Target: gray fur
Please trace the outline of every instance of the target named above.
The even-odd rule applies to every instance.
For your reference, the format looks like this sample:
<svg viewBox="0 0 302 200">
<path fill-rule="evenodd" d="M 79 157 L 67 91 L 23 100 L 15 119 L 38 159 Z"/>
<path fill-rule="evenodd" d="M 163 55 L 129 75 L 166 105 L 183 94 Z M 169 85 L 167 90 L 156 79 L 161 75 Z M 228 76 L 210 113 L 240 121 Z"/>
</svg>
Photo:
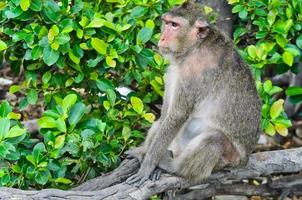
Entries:
<svg viewBox="0 0 302 200">
<path fill-rule="evenodd" d="M 227 165 L 234 166 L 245 163 L 249 154 L 252 152 L 258 138 L 258 131 L 261 118 L 261 105 L 250 70 L 235 50 L 231 40 L 215 27 L 211 26 L 207 38 L 196 41 L 194 45 L 188 46 L 190 38 L 184 37 L 194 26 L 190 23 L 191 28 L 187 27 L 183 31 L 181 49 L 169 53 L 165 51 L 171 62 L 166 75 L 164 100 L 161 117 L 150 129 L 144 145 L 127 153 L 142 160 L 142 164 L 138 173 L 127 180 L 129 184 L 141 185 L 152 173 L 157 166 L 183 177 L 195 184 L 208 177 L 214 169 L 219 169 Z M 178 7 L 170 12 L 176 17 L 179 12 L 183 18 L 192 13 L 197 14 L 196 7 L 187 4 L 185 8 Z M 168 149 L 173 152 L 173 157 L 166 158 Z M 198 16 L 188 16 L 189 20 L 198 19 Z M 229 151 L 233 155 L 226 155 L 225 151 Z"/>
</svg>

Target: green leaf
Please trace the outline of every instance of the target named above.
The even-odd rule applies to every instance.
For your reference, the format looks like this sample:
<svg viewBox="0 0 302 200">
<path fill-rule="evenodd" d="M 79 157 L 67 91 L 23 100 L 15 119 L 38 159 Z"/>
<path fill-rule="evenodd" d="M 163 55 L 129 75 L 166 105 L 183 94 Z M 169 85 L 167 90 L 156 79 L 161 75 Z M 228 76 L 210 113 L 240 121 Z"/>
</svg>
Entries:
<svg viewBox="0 0 302 200">
<path fill-rule="evenodd" d="M 287 119 L 279 118 L 271 121 L 275 124 L 282 124 L 286 127 L 288 128 L 292 126 L 292 124 L 291 120 Z"/>
<path fill-rule="evenodd" d="M 103 101 L 103 105 L 106 110 L 109 110 L 110 109 L 110 105 L 109 101 Z"/>
<path fill-rule="evenodd" d="M 99 78 L 101 79 L 96 80 L 96 84 L 99 90 L 104 91 L 102 92 L 106 92 L 108 89 L 112 89 L 113 91 L 114 87 L 113 83 L 109 80 L 103 78 Z"/>
<path fill-rule="evenodd" d="M 45 185 L 48 181 L 48 180 L 51 176 L 49 170 L 46 169 L 45 171 L 39 171 L 37 175 L 35 176 L 35 180 L 38 184 L 43 185 Z"/>
<path fill-rule="evenodd" d="M 251 58 L 256 58 L 257 54 L 256 56 L 257 48 L 253 45 L 251 45 L 247 47 L 247 49 L 248 53 Z"/>
<path fill-rule="evenodd" d="M 44 112 L 43 115 L 49 117 L 57 119 L 58 118 L 62 116 L 56 112 L 52 110 L 48 110 Z"/>
<path fill-rule="evenodd" d="M 48 9 L 42 9 L 42 16 L 46 16 L 45 17 L 48 22 L 49 20 L 54 23 L 55 23 L 59 20 L 60 16 L 62 16 L 63 15 L 59 14 L 60 10 L 60 8 L 57 3 L 53 0 L 46 0 L 48 1 L 43 1 L 43 7 Z"/>
<path fill-rule="evenodd" d="M 31 2 L 30 9 L 37 12 L 40 11 L 41 11 L 42 5 L 42 1 L 40 0 L 31 0 Z"/>
<path fill-rule="evenodd" d="M 8 48 L 7 47 L 7 46 L 5 42 L 0 39 L 0 52 Z"/>
<path fill-rule="evenodd" d="M 2 118 L 1 120 L 0 118 L 0 141 L 5 137 L 9 130 L 10 126 L 10 120 L 6 118 Z"/>
<path fill-rule="evenodd" d="M 18 126 L 20 125 L 15 125 L 15 126 L 11 128 L 6 136 L 6 138 L 11 138 L 20 136 L 26 133 L 26 129 L 23 129 Z"/>
<path fill-rule="evenodd" d="M 48 40 L 51 42 L 53 42 L 54 38 L 59 34 L 59 29 L 57 25 L 52 25 L 48 33 Z"/>
<path fill-rule="evenodd" d="M 143 16 L 148 12 L 148 8 L 139 6 L 135 7 L 132 11 L 130 15 L 131 18 L 136 19 Z"/>
<path fill-rule="evenodd" d="M 42 128 L 55 128 L 57 124 L 55 119 L 54 119 L 51 117 L 43 117 L 39 119 L 38 122 L 39 126 Z"/>
<path fill-rule="evenodd" d="M 99 18 L 94 18 L 87 26 L 86 28 L 99 28 L 103 26 L 105 25 L 103 24 L 107 21 L 106 20 Z"/>
<path fill-rule="evenodd" d="M 56 183 L 68 184 L 71 184 L 72 182 L 72 181 L 68 179 L 63 177 L 60 177 L 54 180 Z"/>
<path fill-rule="evenodd" d="M 286 51 L 286 52 L 283 53 L 282 58 L 285 64 L 286 63 L 288 66 L 292 66 L 293 64 L 294 58 L 292 54 Z"/>
<path fill-rule="evenodd" d="M 281 136 L 286 137 L 288 134 L 288 130 L 286 126 L 282 124 L 278 124 L 280 123 L 276 124 L 275 125 L 275 129 Z"/>
<path fill-rule="evenodd" d="M 138 114 L 141 114 L 143 110 L 144 106 L 143 102 L 137 97 L 131 97 L 130 101 L 133 108 Z"/>
<path fill-rule="evenodd" d="M 143 44 L 150 40 L 153 34 L 153 29 L 152 29 L 145 27 L 143 28 L 138 32 L 137 37 L 137 43 L 141 43 Z"/>
<path fill-rule="evenodd" d="M 68 54 L 70 59 L 76 64 L 79 64 L 80 62 L 80 58 L 75 55 L 74 54 L 72 50 L 69 50 Z"/>
<path fill-rule="evenodd" d="M 37 102 L 38 98 L 38 94 L 36 90 L 32 89 L 31 88 L 27 94 L 27 100 L 29 104 L 33 105 Z"/>
<path fill-rule="evenodd" d="M 49 46 L 48 46 L 44 48 L 43 53 L 43 61 L 49 66 L 50 66 L 56 63 L 58 60 L 60 56 L 60 55 L 59 51 L 55 51 Z"/>
<path fill-rule="evenodd" d="M 42 77 L 42 80 L 44 84 L 48 83 L 50 80 L 52 76 L 52 75 L 50 71 L 48 71 L 44 73 Z"/>
<path fill-rule="evenodd" d="M 270 10 L 267 16 L 267 20 L 270 26 L 272 26 L 274 23 L 276 19 L 277 14 L 275 13 L 278 13 L 274 10 Z"/>
<path fill-rule="evenodd" d="M 232 13 L 237 13 L 243 10 L 244 9 L 243 5 L 239 4 L 235 6 L 232 8 Z"/>
<path fill-rule="evenodd" d="M 234 4 L 239 2 L 241 0 L 227 0 L 229 4 Z"/>
<path fill-rule="evenodd" d="M 105 55 L 107 51 L 107 48 L 108 44 L 102 40 L 97 38 L 92 38 L 91 40 L 91 44 L 94 49 L 100 54 Z"/>
<path fill-rule="evenodd" d="M 131 130 L 129 126 L 124 126 L 122 130 L 122 136 L 125 141 L 126 141 L 130 138 L 131 134 Z"/>
<path fill-rule="evenodd" d="M 106 92 L 107 94 L 107 98 L 109 101 L 111 106 L 114 106 L 116 99 L 116 94 L 112 89 L 108 89 Z"/>
<path fill-rule="evenodd" d="M 66 111 L 75 104 L 77 100 L 77 95 L 75 94 L 70 94 L 68 95 L 64 98 L 62 103 L 62 107 L 64 111 L 64 112 L 68 112 Z"/>
<path fill-rule="evenodd" d="M 296 40 L 296 44 L 301 50 L 302 48 L 302 33 Z M 1 49 L 1 41 L 0 43 L 0 51 Z"/>
<path fill-rule="evenodd" d="M 239 16 L 241 19 L 245 19 L 248 15 L 248 13 L 245 7 L 244 9 L 239 12 Z"/>
<path fill-rule="evenodd" d="M 290 87 L 286 89 L 286 95 L 289 96 L 293 96 L 302 95 L 302 88 L 301 87 L 293 86 L 294 87 Z"/>
<path fill-rule="evenodd" d="M 154 29 L 155 28 L 155 24 L 153 20 L 149 19 L 148 19 L 145 24 L 146 29 L 147 28 Z M 128 24 L 130 29 L 131 25 Z"/>
<path fill-rule="evenodd" d="M 20 120 L 21 116 L 21 114 L 12 112 L 10 112 L 9 114 L 8 112 L 7 118 L 9 119 Z"/>
<path fill-rule="evenodd" d="M 271 90 L 268 92 L 270 96 L 271 95 L 272 95 L 280 92 L 284 90 L 283 89 L 277 86 L 273 86 Z"/>
<path fill-rule="evenodd" d="M 108 56 L 107 56 L 105 60 L 106 60 L 106 62 L 109 66 L 113 68 L 116 67 L 116 62 L 112 57 Z"/>
<path fill-rule="evenodd" d="M 43 52 L 43 48 L 37 45 L 38 46 L 35 46 L 32 50 L 31 55 L 33 60 L 37 60 L 38 59 L 42 56 Z"/>
<path fill-rule="evenodd" d="M 64 135 L 60 135 L 58 136 L 57 136 L 55 140 L 55 144 L 54 148 L 57 149 L 59 149 L 63 147 L 65 142 L 66 136 Z"/>
<path fill-rule="evenodd" d="M 266 80 L 263 85 L 264 91 L 268 93 L 269 93 L 272 88 L 272 82 L 270 80 Z"/>
<path fill-rule="evenodd" d="M 20 0 L 20 6 L 23 11 L 27 11 L 29 8 L 30 4 L 30 0 Z"/>
<path fill-rule="evenodd" d="M 59 118 L 56 120 L 57 124 L 57 129 L 60 131 L 64 133 L 66 132 L 66 125 L 65 121 L 61 118 Z"/>
<path fill-rule="evenodd" d="M 57 42 L 61 45 L 63 45 L 69 42 L 70 40 L 70 36 L 67 34 L 61 34 L 56 37 Z"/>
<path fill-rule="evenodd" d="M 7 101 L 3 101 L 0 105 L 0 117 L 6 117 L 11 111 L 12 113 L 12 108 Z"/>
<path fill-rule="evenodd" d="M 85 104 L 81 103 L 76 103 L 71 109 L 69 114 L 68 117 L 68 121 L 70 125 L 76 125 L 81 119 L 85 113 L 86 112 L 86 108 Z"/>
<path fill-rule="evenodd" d="M 44 143 L 40 142 L 41 143 L 36 144 L 33 149 L 32 154 L 34 157 L 36 165 L 37 163 L 38 165 L 41 161 L 43 157 L 43 152 L 46 152 L 46 149 Z"/>
<path fill-rule="evenodd" d="M 153 123 L 155 119 L 155 115 L 152 113 L 146 113 L 145 115 L 144 113 L 144 117 L 143 115 L 144 119 L 145 119 L 151 123 Z"/>
<path fill-rule="evenodd" d="M 33 155 L 28 155 L 27 154 L 26 159 L 35 166 L 36 164 L 35 160 Z"/>
<path fill-rule="evenodd" d="M 21 86 L 17 85 L 12 85 L 11 87 L 10 85 L 9 91 L 12 95 L 13 94 L 21 90 Z"/>
<path fill-rule="evenodd" d="M 284 48 L 287 43 L 288 43 L 288 40 L 281 35 L 279 34 L 275 36 L 276 41 L 280 47 Z"/>
<path fill-rule="evenodd" d="M 283 111 L 283 107 L 284 101 L 283 99 L 279 99 L 278 101 L 274 102 L 272 106 L 271 107 L 270 111 L 270 115 L 272 119 L 276 119 L 281 113 Z"/>
<path fill-rule="evenodd" d="M 265 133 L 266 133 L 270 136 L 274 136 L 276 132 L 274 127 L 273 124 L 269 123 L 266 127 L 265 129 Z"/>
</svg>

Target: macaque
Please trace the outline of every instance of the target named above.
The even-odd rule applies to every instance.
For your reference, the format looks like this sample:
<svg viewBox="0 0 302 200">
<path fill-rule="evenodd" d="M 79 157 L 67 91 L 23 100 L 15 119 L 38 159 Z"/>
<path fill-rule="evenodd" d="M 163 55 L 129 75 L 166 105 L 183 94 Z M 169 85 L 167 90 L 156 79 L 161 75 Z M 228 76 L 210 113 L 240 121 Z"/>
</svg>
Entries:
<svg viewBox="0 0 302 200">
<path fill-rule="evenodd" d="M 161 36 L 158 45 L 163 56 L 170 60 L 170 64 L 166 74 L 164 99 L 160 118 L 153 124 L 148 133 L 145 143 L 141 146 L 125 153 L 132 157 L 136 157 L 142 163 L 137 173 L 127 179 L 126 183 L 140 187 L 147 179 L 156 180 L 160 177 L 159 169 L 183 178 L 193 184 L 197 184 L 205 180 L 213 171 L 227 167 L 233 167 L 245 164 L 249 155 L 253 150 L 259 136 L 259 126 L 261 118 L 261 103 L 257 93 L 253 78 L 248 66 L 242 60 L 234 48 L 232 40 L 214 26 L 207 22 L 207 17 L 203 12 L 202 6 L 191 1 L 178 6 L 162 16 L 163 23 Z"/>
</svg>

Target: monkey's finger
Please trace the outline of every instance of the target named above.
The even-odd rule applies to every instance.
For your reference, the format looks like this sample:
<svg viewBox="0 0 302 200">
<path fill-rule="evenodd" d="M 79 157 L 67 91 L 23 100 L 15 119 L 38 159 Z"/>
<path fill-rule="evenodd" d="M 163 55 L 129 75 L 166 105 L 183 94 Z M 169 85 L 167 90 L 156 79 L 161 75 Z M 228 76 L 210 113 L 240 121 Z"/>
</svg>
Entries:
<svg viewBox="0 0 302 200">
<path fill-rule="evenodd" d="M 162 172 L 161 168 L 160 170 L 159 168 L 156 174 L 156 179 L 154 180 L 159 180 L 161 176 Z"/>
<path fill-rule="evenodd" d="M 138 183 L 134 184 L 134 186 L 139 187 L 144 184 L 142 183 L 146 183 L 144 182 L 149 178 L 143 177 L 142 177 Z"/>
<path fill-rule="evenodd" d="M 157 168 L 156 168 L 150 176 L 150 178 L 153 182 L 154 181 L 158 180 L 161 175 L 161 169 Z"/>
<path fill-rule="evenodd" d="M 131 184 L 133 179 L 135 179 L 136 175 L 134 175 L 130 177 L 125 181 L 127 184 Z"/>
<path fill-rule="evenodd" d="M 151 181 L 155 181 L 156 177 L 156 169 L 155 171 L 151 173 L 150 177 L 149 177 Z"/>
<path fill-rule="evenodd" d="M 131 185 L 132 185 L 137 182 L 141 179 L 139 175 L 133 175 L 133 176 L 127 179 L 126 182 L 127 183 Z"/>
</svg>

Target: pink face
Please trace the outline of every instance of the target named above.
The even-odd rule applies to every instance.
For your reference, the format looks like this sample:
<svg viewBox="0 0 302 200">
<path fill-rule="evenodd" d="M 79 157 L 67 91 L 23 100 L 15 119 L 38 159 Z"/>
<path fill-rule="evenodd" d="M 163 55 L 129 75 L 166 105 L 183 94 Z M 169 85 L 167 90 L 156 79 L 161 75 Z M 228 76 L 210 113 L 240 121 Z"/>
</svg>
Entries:
<svg viewBox="0 0 302 200">
<path fill-rule="evenodd" d="M 175 17 L 168 14 L 162 17 L 163 21 L 163 25 L 162 32 L 160 39 L 158 43 L 159 48 L 163 50 L 166 49 L 175 50 L 177 49 L 177 45 L 178 43 L 177 38 L 181 29 L 186 25 L 188 25 L 188 21 L 180 17 Z"/>
<path fill-rule="evenodd" d="M 162 53 L 179 52 L 183 46 L 190 48 L 193 44 L 195 44 L 198 39 L 201 39 L 207 36 L 208 30 L 208 24 L 205 22 L 198 20 L 195 22 L 193 26 L 189 24 L 189 21 L 182 17 L 176 17 L 169 14 L 167 14 L 162 17 L 163 23 L 162 31 L 160 39 L 158 43 L 158 45 Z"/>
</svg>

